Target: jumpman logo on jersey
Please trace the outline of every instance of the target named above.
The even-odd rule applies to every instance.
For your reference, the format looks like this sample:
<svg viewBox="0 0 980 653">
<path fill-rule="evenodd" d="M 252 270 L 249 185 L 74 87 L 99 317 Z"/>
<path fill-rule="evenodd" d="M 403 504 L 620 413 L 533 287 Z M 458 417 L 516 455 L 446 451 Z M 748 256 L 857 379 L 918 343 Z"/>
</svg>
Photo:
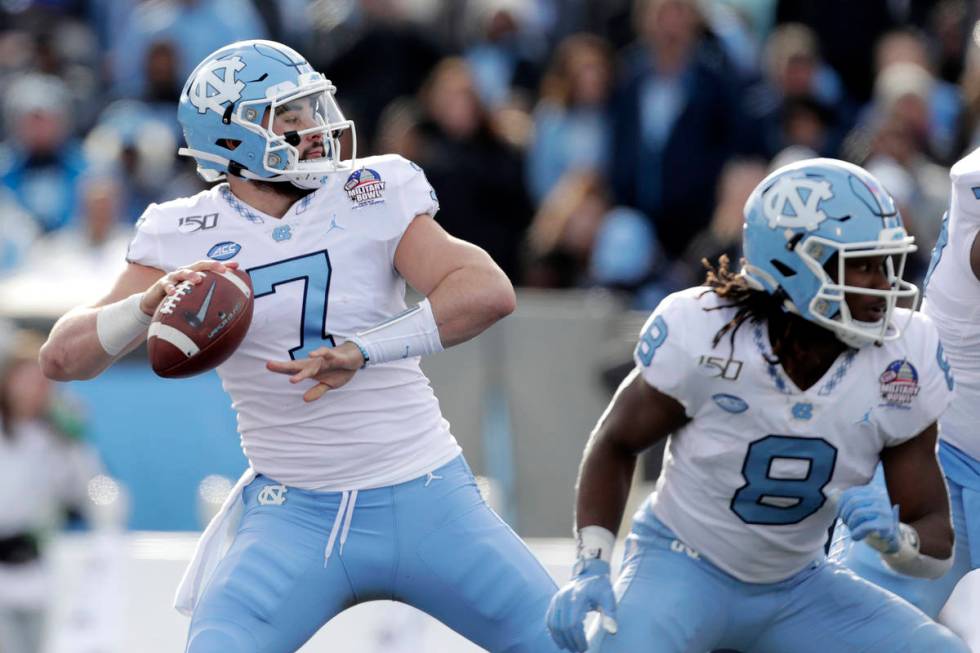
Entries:
<svg viewBox="0 0 980 653">
<path fill-rule="evenodd" d="M 869 408 L 864 414 L 862 418 L 854 423 L 859 425 L 862 424 L 871 424 L 870 415 L 874 408 Z"/>
<path fill-rule="evenodd" d="M 345 230 L 346 228 L 338 224 L 336 220 L 336 214 L 332 214 L 331 218 L 331 222 L 329 227 L 326 232 L 328 234 L 335 229 Z"/>
</svg>

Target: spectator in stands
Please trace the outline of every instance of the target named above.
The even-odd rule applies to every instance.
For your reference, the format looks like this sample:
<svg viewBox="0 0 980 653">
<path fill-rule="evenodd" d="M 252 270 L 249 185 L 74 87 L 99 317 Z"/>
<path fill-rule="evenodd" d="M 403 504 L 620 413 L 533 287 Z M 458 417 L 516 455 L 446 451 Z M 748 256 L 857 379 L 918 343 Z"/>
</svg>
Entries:
<svg viewBox="0 0 980 653">
<path fill-rule="evenodd" d="M 197 192 L 188 187 L 175 187 L 174 182 L 176 139 L 170 125 L 172 117 L 165 122 L 158 119 L 149 106 L 136 100 L 118 100 L 104 109 L 95 127 L 89 132 L 83 144 L 87 162 L 102 175 L 111 174 L 119 180 L 120 210 L 125 222 L 134 223 L 148 204 L 167 200 L 186 192 Z M 171 104 L 169 114 L 173 113 Z"/>
<path fill-rule="evenodd" d="M 140 98 L 148 91 L 147 54 L 155 44 L 165 41 L 173 43 L 178 64 L 177 79 L 186 79 L 194 66 L 211 52 L 228 43 L 240 40 L 266 37 L 266 28 L 250 0 L 160 0 L 156 2 L 138 2 L 127 15 L 119 33 L 110 34 L 111 65 L 115 96 L 119 97 Z"/>
<path fill-rule="evenodd" d="M 120 205 L 122 200 L 121 185 L 113 176 L 92 174 L 83 179 L 80 191 L 81 199 L 78 218 L 70 226 L 40 238 L 30 250 L 24 273 L 46 274 L 55 283 L 74 285 L 80 288 L 89 287 L 104 288 L 105 280 L 114 278 L 125 266 L 125 256 L 132 233 L 131 224 L 123 219 Z M 51 266 L 50 261 L 59 261 L 59 266 Z M 63 277 L 70 270 L 70 278 Z"/>
<path fill-rule="evenodd" d="M 174 116 L 173 106 L 178 102 L 183 83 L 179 75 L 179 54 L 174 43 L 166 38 L 151 43 L 146 51 L 144 65 L 145 82 L 142 97 L 148 113 L 157 120 L 169 126 L 176 137 L 180 137 L 180 128 Z"/>
<path fill-rule="evenodd" d="M 692 236 L 706 226 L 711 217 L 716 181 L 724 161 L 734 153 L 739 118 L 732 80 L 735 75 L 721 51 L 706 39 L 696 0 L 637 0 L 636 11 L 637 42 L 624 54 L 624 74 L 618 86 L 613 113 L 614 134 L 608 175 L 612 182 L 617 203 L 637 208 L 650 218 L 668 257 L 680 257 Z"/>
<path fill-rule="evenodd" d="M 740 149 L 744 153 L 771 158 L 779 151 L 792 145 L 803 145 L 826 156 L 835 154 L 843 133 L 842 122 L 847 122 L 851 112 L 844 101 L 841 83 L 835 72 L 822 62 L 815 36 L 809 28 L 799 24 L 785 24 L 774 30 L 766 42 L 762 69 L 765 77 L 747 88 L 740 99 L 747 126 L 740 136 Z"/>
<path fill-rule="evenodd" d="M 546 56 L 546 35 L 535 31 L 530 27 L 527 14 L 531 8 L 531 3 L 522 3 L 511 0 L 475 0 L 467 4 L 468 24 L 465 29 L 468 43 L 463 54 L 473 74 L 477 91 L 483 104 L 492 111 L 507 106 L 516 106 L 528 111 L 533 105 L 533 97 L 539 84 L 542 63 Z"/>
<path fill-rule="evenodd" d="M 535 202 L 540 203 L 564 174 L 571 170 L 604 171 L 608 166 L 611 130 L 608 102 L 611 90 L 614 62 L 612 49 L 605 41 L 594 35 L 580 33 L 568 37 L 560 43 L 543 79 L 538 103 L 533 112 L 533 136 L 527 154 L 527 184 Z"/>
<path fill-rule="evenodd" d="M 850 160 L 858 161 L 885 186 L 902 213 L 906 228 L 916 239 L 918 251 L 908 257 L 905 277 L 916 284 L 920 280 L 928 264 L 931 250 L 940 230 L 942 216 L 948 204 L 949 192 L 948 169 L 935 163 L 930 150 L 930 96 L 936 80 L 930 73 L 918 64 L 901 61 L 889 65 L 879 73 L 875 81 L 872 103 L 864 113 L 862 120 L 845 141 L 844 156 Z"/>
<path fill-rule="evenodd" d="M 768 174 L 768 169 L 764 161 L 757 159 L 733 159 L 726 163 L 719 180 L 718 199 L 710 224 L 692 240 L 683 257 L 683 268 L 673 272 L 679 287 L 686 287 L 700 283 L 705 273 L 703 259 L 715 264 L 721 255 L 727 255 L 733 268 L 737 268 L 742 255 L 741 251 L 744 221 L 743 209 L 752 191 Z"/>
<path fill-rule="evenodd" d="M 0 278 L 10 274 L 20 268 L 26 260 L 28 251 L 41 231 L 37 223 L 30 214 L 23 210 L 9 189 L 0 187 Z"/>
<path fill-rule="evenodd" d="M 359 14 L 345 26 L 349 33 L 344 34 L 344 27 L 317 38 L 323 44 L 314 46 L 315 55 L 310 62 L 344 92 L 344 113 L 356 122 L 358 141 L 371 145 L 374 141 L 381 112 L 395 98 L 414 95 L 444 53 L 444 48 L 428 32 L 412 21 L 406 4 L 392 0 L 363 0 L 358 4 Z M 337 52 L 318 53 L 318 49 L 335 46 L 338 42 L 346 45 Z"/>
<path fill-rule="evenodd" d="M 72 507 L 84 512 L 88 510 L 87 483 L 100 469 L 93 451 L 78 440 L 80 422 L 53 393 L 51 383 L 42 375 L 36 358 L 43 338 L 28 332 L 21 332 L 6 340 L 7 347 L 0 355 L 0 492 L 15 499 L 0 503 L 0 649 L 6 653 L 41 653 L 45 616 L 53 594 L 43 554 L 43 534 L 61 521 L 65 507 Z"/>
<path fill-rule="evenodd" d="M 412 161 L 420 160 L 421 155 L 420 111 L 415 101 L 409 98 L 399 98 L 390 103 L 384 110 L 379 118 L 378 131 L 374 152 L 398 154 Z"/>
<path fill-rule="evenodd" d="M 895 64 L 903 63 L 917 66 L 928 74 L 929 82 L 926 89 L 926 128 L 927 148 L 935 160 L 949 165 L 957 159 L 959 153 L 956 149 L 956 138 L 962 107 L 961 91 L 957 86 L 936 77 L 936 67 L 929 51 L 929 43 L 923 34 L 909 30 L 895 30 L 884 35 L 875 47 L 875 70 L 880 80 L 881 72 Z"/>
<path fill-rule="evenodd" d="M 533 219 L 527 233 L 525 270 L 523 276 L 525 285 L 542 288 L 569 288 L 590 285 L 589 270 L 597 232 L 611 207 L 609 191 L 601 177 L 593 171 L 571 171 L 561 178 L 544 200 Z"/>
<path fill-rule="evenodd" d="M 428 179 L 438 194 L 441 208 L 436 218 L 449 233 L 484 248 L 512 280 L 518 280 L 518 249 L 531 215 L 531 206 L 525 190 L 522 155 L 495 128 L 485 107 L 480 103 L 468 65 L 460 58 L 448 58 L 439 63 L 421 90 L 422 121 L 419 164 L 424 168 Z"/>
<path fill-rule="evenodd" d="M 0 147 L 0 183 L 11 191 L 24 210 L 33 216 L 41 230 L 46 232 L 65 226 L 71 219 L 77 199 L 77 184 L 86 164 L 80 148 L 71 136 L 71 105 L 65 84 L 57 77 L 32 73 L 18 78 L 7 89 L 4 104 L 4 116 L 9 138 Z"/>
</svg>

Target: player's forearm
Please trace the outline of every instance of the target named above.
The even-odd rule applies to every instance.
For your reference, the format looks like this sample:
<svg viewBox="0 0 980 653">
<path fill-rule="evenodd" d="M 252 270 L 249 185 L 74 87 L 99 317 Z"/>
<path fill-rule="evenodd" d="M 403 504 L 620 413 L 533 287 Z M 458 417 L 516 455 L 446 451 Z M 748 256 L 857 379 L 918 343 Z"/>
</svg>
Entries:
<svg viewBox="0 0 980 653">
<path fill-rule="evenodd" d="M 514 289 L 504 273 L 495 266 L 472 265 L 462 267 L 450 273 L 428 296 L 437 325 L 443 347 L 448 347 L 462 343 L 478 335 L 499 320 L 513 312 L 516 305 Z"/>
<path fill-rule="evenodd" d="M 87 307 L 75 308 L 57 321 L 41 350 L 39 360 L 43 372 L 48 378 L 58 381 L 83 380 L 93 378 L 99 374 L 145 339 L 146 332 L 145 328 L 128 340 L 124 347 L 120 343 L 120 350 L 112 354 L 107 351 L 99 337 L 98 324 L 98 316 L 106 307 L 93 308 Z"/>
<path fill-rule="evenodd" d="M 954 540 L 954 534 L 948 514 L 932 513 L 909 523 L 916 531 L 919 537 L 919 549 L 922 554 L 941 560 L 947 559 L 953 554 Z"/>
<path fill-rule="evenodd" d="M 580 529 L 586 526 L 594 525 L 601 526 L 615 534 L 621 524 L 631 485 L 636 464 L 637 456 L 602 437 L 601 432 L 597 432 L 591 439 L 586 451 L 580 470 L 576 494 L 576 528 Z"/>
</svg>

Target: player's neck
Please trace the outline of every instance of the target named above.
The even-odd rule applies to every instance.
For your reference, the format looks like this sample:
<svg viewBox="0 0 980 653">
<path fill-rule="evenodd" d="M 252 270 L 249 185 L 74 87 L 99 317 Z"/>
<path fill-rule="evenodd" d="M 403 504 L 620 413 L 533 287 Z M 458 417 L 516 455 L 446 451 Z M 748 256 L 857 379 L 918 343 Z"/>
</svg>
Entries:
<svg viewBox="0 0 980 653">
<path fill-rule="evenodd" d="M 292 205 L 314 191 L 298 188 L 287 182 L 274 182 L 252 181 L 228 177 L 229 188 L 236 197 L 253 208 L 267 215 L 277 218 L 282 218 L 288 211 Z"/>
<path fill-rule="evenodd" d="M 770 341 L 775 349 L 784 371 L 801 390 L 805 390 L 817 383 L 847 347 L 829 330 L 794 315 L 787 314 L 785 320 L 771 321 L 768 326 Z"/>
</svg>

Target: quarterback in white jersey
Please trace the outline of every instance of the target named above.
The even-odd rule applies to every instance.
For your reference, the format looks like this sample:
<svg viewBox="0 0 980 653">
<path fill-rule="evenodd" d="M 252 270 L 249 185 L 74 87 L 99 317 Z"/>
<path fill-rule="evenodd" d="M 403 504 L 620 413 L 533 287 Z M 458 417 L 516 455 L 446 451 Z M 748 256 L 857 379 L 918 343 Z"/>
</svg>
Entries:
<svg viewBox="0 0 980 653">
<path fill-rule="evenodd" d="M 867 579 L 879 584 L 911 602 L 931 616 L 936 617 L 965 639 L 975 653 L 980 652 L 980 622 L 975 618 L 980 601 L 980 443 L 980 149 L 955 164 L 950 171 L 952 186 L 951 203 L 938 238 L 924 284 L 923 312 L 932 318 L 939 332 L 956 384 L 950 406 L 940 418 L 939 457 L 950 492 L 953 523 L 956 534 L 955 564 L 949 572 L 934 582 L 897 576 L 878 564 L 866 546 L 858 545 L 849 549 L 845 558 L 846 564 Z"/>
<path fill-rule="evenodd" d="M 905 653 L 966 650 L 961 641 L 909 604 L 861 580 L 823 555 L 829 529 L 838 515 L 858 538 L 873 543 L 883 562 L 907 574 L 936 577 L 950 567 L 953 539 L 947 495 L 935 454 L 936 420 L 948 403 L 953 384 L 935 328 L 925 316 L 895 306 L 900 298 L 914 298 L 918 289 L 901 279 L 905 256 L 915 249 L 891 200 L 873 177 L 856 166 L 831 159 L 811 159 L 780 168 L 759 184 L 745 206 L 744 268 L 738 276 L 728 271 L 726 259 L 708 273 L 707 284 L 668 296 L 644 325 L 634 356 L 636 364 L 598 423 L 585 452 L 577 492 L 578 560 L 572 580 L 553 597 L 547 623 L 559 646 L 573 651 L 702 653 L 721 648 L 751 653 L 885 651 Z M 623 512 L 637 454 L 668 435 L 664 466 L 655 491 L 635 515 L 620 575 L 613 590 L 608 559 Z M 581 620 L 590 609 L 603 613 L 589 643 Z M 879 462 L 883 463 L 891 497 L 869 483 Z"/>
<path fill-rule="evenodd" d="M 514 309 L 514 291 L 505 275 L 483 250 L 447 235 L 433 219 L 439 204 L 420 167 L 400 157 L 341 158 L 341 135 L 354 130 L 334 100 L 335 88 L 294 50 L 272 41 L 243 41 L 218 49 L 196 67 L 182 91 L 178 113 L 187 143 L 180 153 L 194 158 L 205 181 L 227 181 L 197 195 L 147 208 L 128 252 L 129 265 L 107 297 L 93 306 L 72 310 L 56 323 L 40 356 L 46 374 L 60 380 L 90 378 L 144 341 L 153 309 L 182 282 L 201 283 L 203 271 L 236 267 L 249 273 L 254 291 L 254 315 L 246 339 L 218 371 L 236 410 L 241 442 L 251 465 L 204 534 L 177 594 L 176 608 L 191 616 L 187 653 L 285 653 L 296 650 L 330 618 L 356 603 L 377 599 L 400 600 L 425 611 L 490 651 L 521 653 L 558 650 L 545 629 L 544 615 L 555 585 L 524 544 L 485 504 L 418 361 L 419 357 L 468 340 Z M 406 281 L 426 298 L 410 308 L 404 300 Z"/>
</svg>

